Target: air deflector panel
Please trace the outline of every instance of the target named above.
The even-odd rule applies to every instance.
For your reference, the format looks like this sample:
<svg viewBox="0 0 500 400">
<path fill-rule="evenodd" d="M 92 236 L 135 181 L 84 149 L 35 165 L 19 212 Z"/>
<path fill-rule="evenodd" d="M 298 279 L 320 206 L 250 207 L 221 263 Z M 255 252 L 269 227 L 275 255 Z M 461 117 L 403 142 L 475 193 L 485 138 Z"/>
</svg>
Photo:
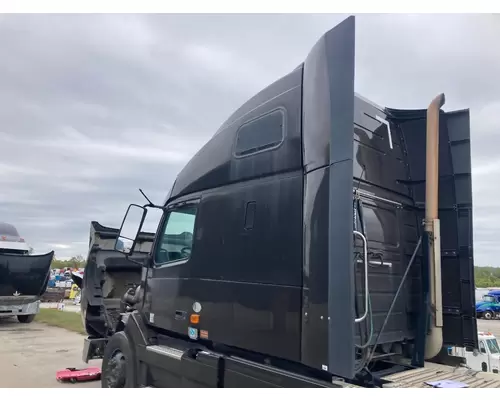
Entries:
<svg viewBox="0 0 500 400">
<path fill-rule="evenodd" d="M 328 365 L 323 367 L 336 376 L 354 377 L 354 283 L 352 223 L 353 151 L 355 43 L 355 17 L 349 17 L 327 33 L 318 41 L 309 54 L 304 64 L 303 87 L 303 114 L 304 166 L 306 173 L 325 167 L 329 169 L 328 184 L 329 199 L 328 208 L 328 294 L 314 293 L 317 298 L 327 298 L 328 328 Z M 314 320 L 311 325 L 322 322 Z"/>
</svg>

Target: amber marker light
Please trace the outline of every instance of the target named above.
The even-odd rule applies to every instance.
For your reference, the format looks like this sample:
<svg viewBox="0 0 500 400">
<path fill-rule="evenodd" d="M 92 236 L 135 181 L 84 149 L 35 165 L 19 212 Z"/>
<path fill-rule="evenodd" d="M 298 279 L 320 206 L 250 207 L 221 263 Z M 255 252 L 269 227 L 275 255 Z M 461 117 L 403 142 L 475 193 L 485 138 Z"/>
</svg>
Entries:
<svg viewBox="0 0 500 400">
<path fill-rule="evenodd" d="M 190 317 L 190 322 L 193 324 L 198 324 L 199 322 L 200 316 L 197 314 L 192 314 Z"/>
</svg>

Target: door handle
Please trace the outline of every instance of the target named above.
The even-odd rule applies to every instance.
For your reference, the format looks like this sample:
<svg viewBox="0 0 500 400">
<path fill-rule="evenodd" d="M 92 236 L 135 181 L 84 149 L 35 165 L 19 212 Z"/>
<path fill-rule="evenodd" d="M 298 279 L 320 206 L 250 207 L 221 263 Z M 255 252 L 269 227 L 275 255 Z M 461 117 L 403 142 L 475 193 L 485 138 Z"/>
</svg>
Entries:
<svg viewBox="0 0 500 400">
<path fill-rule="evenodd" d="M 184 320 L 186 319 L 186 315 L 187 313 L 183 311 L 177 310 L 175 312 L 175 319 L 178 320 Z"/>
</svg>

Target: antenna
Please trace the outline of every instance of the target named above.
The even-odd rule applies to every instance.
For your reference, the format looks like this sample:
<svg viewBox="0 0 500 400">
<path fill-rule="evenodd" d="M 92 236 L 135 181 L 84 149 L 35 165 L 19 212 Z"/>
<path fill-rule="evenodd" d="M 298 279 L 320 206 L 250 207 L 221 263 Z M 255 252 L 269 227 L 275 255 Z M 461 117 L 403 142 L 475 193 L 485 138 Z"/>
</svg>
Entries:
<svg viewBox="0 0 500 400">
<path fill-rule="evenodd" d="M 154 205 L 151 201 L 146 195 L 143 191 L 143 190 L 139 188 L 140 193 L 143 195 L 143 196 L 148 202 L 150 206 L 154 206 Z"/>
</svg>

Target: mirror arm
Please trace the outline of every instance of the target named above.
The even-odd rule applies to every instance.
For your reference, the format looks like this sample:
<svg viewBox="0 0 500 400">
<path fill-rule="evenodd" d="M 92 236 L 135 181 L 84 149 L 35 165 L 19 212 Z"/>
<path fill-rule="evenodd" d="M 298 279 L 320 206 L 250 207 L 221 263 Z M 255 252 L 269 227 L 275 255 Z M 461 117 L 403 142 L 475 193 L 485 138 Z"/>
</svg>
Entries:
<svg viewBox="0 0 500 400">
<path fill-rule="evenodd" d="M 152 265 L 153 261 L 153 256 L 151 252 L 154 251 L 151 249 L 150 253 L 148 253 L 145 259 L 144 267 L 148 268 Z"/>
<path fill-rule="evenodd" d="M 156 205 L 151 203 L 151 204 L 148 203 L 143 206 L 146 208 L 154 208 L 164 210 L 165 208 L 164 206 Z"/>
<path fill-rule="evenodd" d="M 132 259 L 131 257 L 130 259 L 130 255 L 126 254 L 125 257 L 127 260 L 139 266 L 144 267 L 143 263 L 140 262 Z"/>
</svg>

